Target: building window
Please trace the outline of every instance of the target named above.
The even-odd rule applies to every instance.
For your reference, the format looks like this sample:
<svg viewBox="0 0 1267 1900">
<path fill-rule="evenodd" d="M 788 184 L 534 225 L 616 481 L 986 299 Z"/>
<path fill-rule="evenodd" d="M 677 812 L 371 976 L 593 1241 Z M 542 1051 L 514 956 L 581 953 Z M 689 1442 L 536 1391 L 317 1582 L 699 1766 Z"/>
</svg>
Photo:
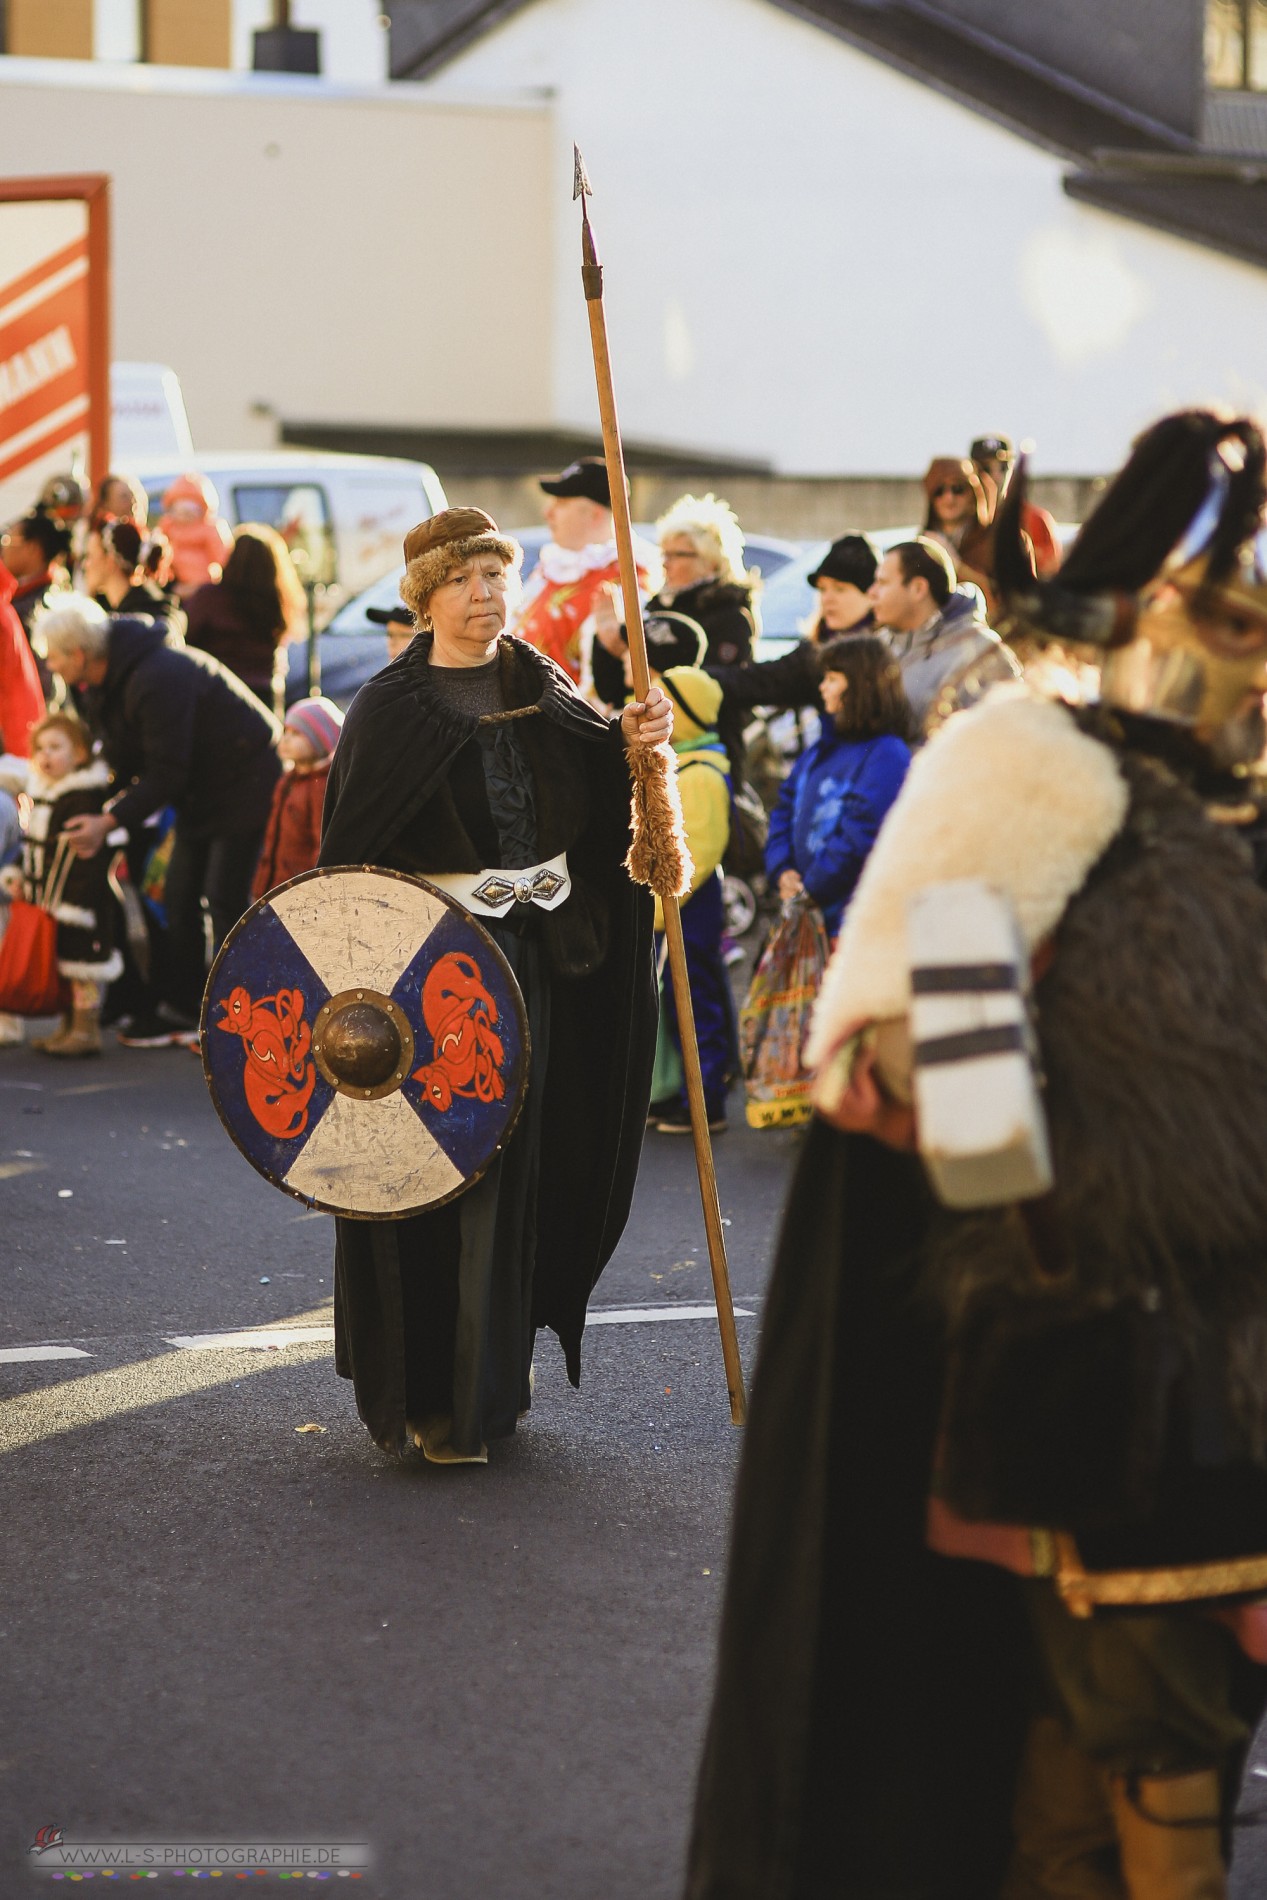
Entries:
<svg viewBox="0 0 1267 1900">
<path fill-rule="evenodd" d="M 231 64 L 232 0 L 202 0 L 195 6 L 188 0 L 141 0 L 142 57 L 148 62 L 165 65 L 228 68 Z"/>
<path fill-rule="evenodd" d="M 1205 64 L 1207 85 L 1220 89 L 1267 91 L 1267 0 L 1206 0 Z"/>
<path fill-rule="evenodd" d="M 6 0 L 4 51 L 14 56 L 83 59 L 93 58 L 93 0 Z"/>
</svg>

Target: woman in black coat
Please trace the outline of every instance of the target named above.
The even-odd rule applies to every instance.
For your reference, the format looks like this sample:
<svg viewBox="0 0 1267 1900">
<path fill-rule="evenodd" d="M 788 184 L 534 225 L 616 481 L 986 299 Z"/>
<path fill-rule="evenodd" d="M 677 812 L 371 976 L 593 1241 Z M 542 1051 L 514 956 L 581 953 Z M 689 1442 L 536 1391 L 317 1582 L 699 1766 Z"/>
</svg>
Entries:
<svg viewBox="0 0 1267 1900">
<path fill-rule="evenodd" d="M 806 577 L 820 597 L 802 641 L 772 661 L 750 663 L 746 658 L 735 662 L 706 661 L 707 669 L 723 688 L 724 710 L 764 706 L 793 709 L 818 708 L 822 647 L 844 634 L 873 632 L 875 624 L 867 594 L 876 574 L 877 556 L 872 544 L 863 535 L 849 534 L 835 541 L 816 569 Z"/>
<path fill-rule="evenodd" d="M 199 587 L 186 602 L 187 644 L 213 654 L 281 717 L 284 710 L 285 644 L 305 630 L 307 606 L 305 596 L 284 539 L 265 524 L 246 524 L 236 531 L 233 550 L 225 564 L 221 579 Z"/>
<path fill-rule="evenodd" d="M 739 668 L 748 665 L 757 631 L 753 584 L 745 570 L 743 533 L 729 505 L 710 494 L 701 498 L 683 495 L 657 523 L 657 537 L 665 574 L 664 583 L 647 603 L 644 613 L 650 666 L 658 673 L 677 663 Z M 607 705 L 620 706 L 628 696 L 626 636 L 613 604 L 596 612 L 592 667 L 595 695 Z M 728 720 L 725 707 L 718 727 L 729 757 L 733 784 L 742 779 L 743 753 L 742 719 L 736 714 Z"/>
</svg>

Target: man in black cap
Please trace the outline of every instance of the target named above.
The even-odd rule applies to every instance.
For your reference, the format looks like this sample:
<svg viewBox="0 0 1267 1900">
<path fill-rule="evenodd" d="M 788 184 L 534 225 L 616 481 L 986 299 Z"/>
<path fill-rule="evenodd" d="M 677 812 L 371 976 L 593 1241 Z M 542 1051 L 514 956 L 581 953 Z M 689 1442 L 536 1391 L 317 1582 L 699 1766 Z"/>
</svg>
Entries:
<svg viewBox="0 0 1267 1900">
<path fill-rule="evenodd" d="M 846 634 L 872 632 L 875 624 L 868 592 L 875 577 L 879 557 L 870 541 L 862 534 L 848 534 L 836 540 L 807 579 L 819 594 L 818 608 L 803 640 L 776 660 L 705 668 L 722 686 L 728 709 L 761 705 L 785 708 L 818 707 L 821 645 Z"/>
<path fill-rule="evenodd" d="M 970 458 L 983 478 L 992 522 L 996 516 L 1011 479 L 1016 463 L 1015 451 L 1011 439 L 999 434 L 989 434 L 974 439 L 969 450 Z M 1023 506 L 1021 524 L 1032 545 L 1036 570 L 1041 578 L 1049 577 L 1061 565 L 1062 547 L 1054 519 L 1047 511 L 1028 501 Z"/>
<path fill-rule="evenodd" d="M 400 601 L 385 609 L 371 607 L 366 609 L 366 618 L 371 622 L 385 629 L 389 663 L 396 661 L 409 645 L 418 629 L 411 610 Z"/>
<path fill-rule="evenodd" d="M 575 683 L 581 684 L 593 638 L 592 615 L 605 590 L 619 586 L 619 570 L 606 465 L 601 457 L 587 456 L 576 459 L 556 477 L 539 483 L 547 498 L 544 513 L 550 535 L 524 588 L 522 606 L 512 630 L 562 666 Z M 639 586 L 647 586 L 649 551 L 635 547 Z"/>
</svg>

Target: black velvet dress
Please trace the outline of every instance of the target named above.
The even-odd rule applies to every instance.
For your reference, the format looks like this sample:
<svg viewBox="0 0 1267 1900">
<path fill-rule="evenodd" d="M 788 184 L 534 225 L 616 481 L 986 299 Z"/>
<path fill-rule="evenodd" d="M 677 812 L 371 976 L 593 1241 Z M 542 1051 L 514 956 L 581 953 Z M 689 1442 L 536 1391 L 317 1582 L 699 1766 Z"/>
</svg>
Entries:
<svg viewBox="0 0 1267 1900">
<path fill-rule="evenodd" d="M 622 866 L 629 845 L 630 783 L 618 725 L 595 714 L 554 664 L 520 640 L 506 636 L 490 669 L 432 669 L 430 636 L 422 635 L 354 701 L 336 753 L 326 800 L 322 864 L 368 863 L 420 875 L 520 867 L 567 852 L 572 891 L 555 912 L 524 905 L 506 920 L 482 918 L 512 965 L 527 1007 L 532 1050 L 529 1086 L 520 1120 L 501 1158 L 473 1189 L 434 1211 L 399 1221 L 336 1221 L 336 1368 L 354 1381 L 360 1415 L 384 1449 L 400 1449 L 409 1424 L 432 1423 L 451 1455 L 477 1458 L 490 1439 L 510 1433 L 527 1405 L 534 1336 L 545 1325 L 558 1332 L 574 1384 L 578 1383 L 586 1301 L 628 1218 L 650 1090 L 656 1010 L 649 894 L 633 886 Z M 495 706 L 524 716 L 481 724 Z"/>
</svg>

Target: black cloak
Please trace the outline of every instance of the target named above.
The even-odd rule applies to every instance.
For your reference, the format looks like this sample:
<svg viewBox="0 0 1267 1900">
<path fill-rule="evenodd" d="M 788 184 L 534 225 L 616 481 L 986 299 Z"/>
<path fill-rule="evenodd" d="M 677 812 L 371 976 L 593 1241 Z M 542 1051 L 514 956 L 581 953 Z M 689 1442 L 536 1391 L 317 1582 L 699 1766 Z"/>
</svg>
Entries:
<svg viewBox="0 0 1267 1900">
<path fill-rule="evenodd" d="M 650 893 L 633 884 L 623 866 L 630 842 L 630 780 L 620 728 L 585 703 L 561 668 L 523 640 L 504 635 L 499 646 L 505 708 L 536 707 L 515 724 L 532 775 L 541 860 L 566 850 L 573 889 L 558 910 L 536 914 L 551 986 L 550 1044 L 545 1086 L 532 1321 L 559 1334 L 572 1384 L 578 1384 L 587 1298 L 619 1240 L 630 1210 L 650 1093 L 657 1011 Z M 497 862 L 494 825 L 480 821 L 483 779 L 476 718 L 449 705 L 431 687 L 431 635 L 419 634 L 404 654 L 362 688 L 349 711 L 332 764 L 325 802 L 321 865 L 371 864 L 416 874 L 475 871 Z M 406 1434 L 405 1333 L 398 1224 L 338 1218 L 336 1225 L 336 1368 L 354 1380 L 360 1414 L 379 1445 L 396 1449 Z"/>
<path fill-rule="evenodd" d="M 919 1159 L 813 1121 L 793 1182 L 766 1307 L 737 1493 L 717 1682 L 699 1783 L 686 1893 L 690 1900 L 976 1900 L 997 1890 L 1008 1856 L 1015 1763 L 1025 1723 L 1025 1631 L 1015 1579 L 986 1565 L 937 1555 L 925 1543 L 925 1514 L 941 1394 L 943 1341 L 940 1314 L 921 1290 L 922 1256 L 933 1209 Z"/>
<path fill-rule="evenodd" d="M 971 1900 L 997 1891 L 1011 1843 L 1011 1805 L 1029 1684 L 1021 1589 L 1007 1571 L 930 1551 L 924 1535 L 935 1458 L 941 1490 L 971 1518 L 1071 1529 L 1090 1568 L 1165 1567 L 1267 1551 L 1267 1389 L 1259 1370 L 1267 1325 L 1267 1180 L 1261 1162 L 1267 1115 L 1267 900 L 1254 884 L 1247 852 L 1134 733 L 1117 757 L 1131 797 L 1125 821 L 1065 910 L 1036 999 L 1056 1188 L 1021 1214 L 1015 1207 L 955 1214 L 934 1205 L 918 1158 L 814 1122 L 791 1190 L 767 1307 L 738 1489 L 716 1691 L 700 1780 L 687 1893 L 694 1900 Z M 1049 1296 L 1037 1331 L 1034 1260 L 1056 1250 Z M 1117 1343 L 1122 1319 L 1137 1298 L 1145 1321 Z M 1121 730 L 1091 714 L 1081 723 L 1103 738 Z M 1262 1680 L 1245 1684 L 1246 1707 L 1261 1708 Z M 1065 1255 L 1080 1301 L 1054 1275 Z"/>
</svg>

